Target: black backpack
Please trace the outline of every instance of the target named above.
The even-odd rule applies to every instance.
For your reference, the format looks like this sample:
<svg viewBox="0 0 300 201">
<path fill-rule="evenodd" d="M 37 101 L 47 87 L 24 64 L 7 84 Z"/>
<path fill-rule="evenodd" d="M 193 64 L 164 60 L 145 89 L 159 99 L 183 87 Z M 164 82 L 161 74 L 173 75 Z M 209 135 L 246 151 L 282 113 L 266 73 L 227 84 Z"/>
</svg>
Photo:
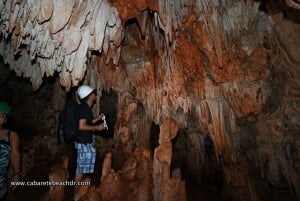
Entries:
<svg viewBox="0 0 300 201">
<path fill-rule="evenodd" d="M 78 107 L 78 105 L 73 105 L 75 106 L 70 106 L 66 108 L 60 113 L 59 118 L 59 127 L 57 133 L 58 131 L 58 140 L 60 143 L 60 131 L 62 131 L 62 135 L 65 143 L 70 144 L 76 141 L 77 140 L 78 130 L 78 123 L 76 120 L 76 111 Z"/>
</svg>

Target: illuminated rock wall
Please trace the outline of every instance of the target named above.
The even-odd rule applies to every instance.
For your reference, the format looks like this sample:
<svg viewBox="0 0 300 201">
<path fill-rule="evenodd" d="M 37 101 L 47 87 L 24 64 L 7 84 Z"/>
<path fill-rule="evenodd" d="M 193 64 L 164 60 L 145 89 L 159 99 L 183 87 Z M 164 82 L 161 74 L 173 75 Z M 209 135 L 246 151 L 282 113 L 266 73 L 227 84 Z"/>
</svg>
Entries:
<svg viewBox="0 0 300 201">
<path fill-rule="evenodd" d="M 170 200 L 165 194 L 165 188 L 169 180 L 171 170 L 172 146 L 171 139 L 175 138 L 179 129 L 185 133 L 188 145 L 185 156 L 187 171 L 200 180 L 210 172 L 207 162 L 214 164 L 212 169 L 220 168 L 224 178 L 222 192 L 236 201 L 243 194 L 246 200 L 264 200 L 266 195 L 259 190 L 264 189 L 269 197 L 276 196 L 276 189 L 282 188 L 290 193 L 292 197 L 300 198 L 299 169 L 299 126 L 300 118 L 299 99 L 300 91 L 299 84 L 300 45 L 297 36 L 300 29 L 297 16 L 299 11 L 292 10 L 289 14 L 280 10 L 270 10 L 271 3 L 232 0 L 224 1 L 195 0 L 191 1 L 120 1 L 65 1 L 52 0 L 32 1 L 0 1 L 1 31 L 0 52 L 4 60 L 17 75 L 29 78 L 35 91 L 42 84 L 44 76 L 59 76 L 60 85 L 67 91 L 83 82 L 97 88 L 99 95 L 94 113 L 101 111 L 99 105 L 101 93 L 112 91 L 118 95 L 117 110 L 117 120 L 114 126 L 115 131 L 113 156 L 117 159 L 119 168 L 128 159 L 137 147 L 150 148 L 151 128 L 152 123 L 160 126 L 159 146 L 155 149 L 153 164 L 153 192 L 154 200 Z M 208 137 L 213 143 L 212 159 L 208 159 L 205 141 Z M 172 127 L 169 132 L 164 131 L 166 124 Z M 259 189 L 257 183 L 267 187 Z M 279 5 L 287 10 L 286 5 Z M 258 180 L 253 180 L 252 173 Z M 266 7 L 263 13 L 262 4 Z M 267 183 L 271 184 L 272 188 L 268 187 Z"/>
</svg>

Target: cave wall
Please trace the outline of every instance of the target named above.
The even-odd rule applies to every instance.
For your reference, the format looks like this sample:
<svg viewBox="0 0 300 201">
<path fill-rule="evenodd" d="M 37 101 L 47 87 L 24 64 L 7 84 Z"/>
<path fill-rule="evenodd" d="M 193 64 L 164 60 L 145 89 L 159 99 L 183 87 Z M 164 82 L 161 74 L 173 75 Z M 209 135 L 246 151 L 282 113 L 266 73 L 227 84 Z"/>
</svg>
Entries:
<svg viewBox="0 0 300 201">
<path fill-rule="evenodd" d="M 299 42 L 297 38 L 299 31 L 299 11 L 282 2 L 262 1 L 172 1 L 107 1 L 31 1 L 1 1 L 0 7 L 1 17 L 1 28 L 0 53 L 9 66 L 16 74 L 30 79 L 33 90 L 42 89 L 41 85 L 45 77 L 59 77 L 59 81 L 40 98 L 36 106 L 37 114 L 29 118 L 36 122 L 49 120 L 46 114 L 56 114 L 62 109 L 64 94 L 59 90 L 72 91 L 80 83 L 90 84 L 98 90 L 98 104 L 102 94 L 112 91 L 117 94 L 117 119 L 114 125 L 114 156 L 120 165 L 132 154 L 136 147 L 150 148 L 151 123 L 161 126 L 172 119 L 185 134 L 186 147 L 185 160 L 186 170 L 201 182 L 215 171 L 220 171 L 224 178 L 222 191 L 225 196 L 238 200 L 240 195 L 245 195 L 245 200 L 264 200 L 274 198 L 282 191 L 288 192 L 291 197 L 300 199 L 299 168 L 299 69 Z M 176 136 L 168 136 L 167 144 L 159 142 L 154 155 L 154 171 L 163 172 L 165 160 L 170 169 L 172 154 L 171 140 Z M 157 153 L 161 149 L 167 152 L 166 159 L 160 159 Z M 94 107 L 95 114 L 101 111 L 101 106 Z M 207 143 L 208 137 L 213 144 L 208 150 Z M 156 200 L 160 200 L 161 193 L 156 191 Z M 45 127 L 51 132 L 46 123 L 36 127 Z M 63 16 L 56 15 L 65 11 Z M 38 108 L 44 109 L 42 114 Z M 160 138 L 164 135 L 161 131 Z"/>
<path fill-rule="evenodd" d="M 56 131 L 55 126 L 58 122 L 58 112 L 62 111 L 66 102 L 67 98 L 64 89 L 60 85 L 56 78 L 51 78 L 45 79 L 45 81 L 38 91 L 32 91 L 31 84 L 28 80 L 21 77 L 17 77 L 15 73 L 9 70 L 8 66 L 4 65 L 2 57 L 0 63 L 1 79 L 0 89 L 1 93 L 0 99 L 8 102 L 12 106 L 13 112 L 13 120 L 16 125 L 12 125 L 18 130 L 26 135 L 27 131 L 29 136 L 33 136 L 37 133 L 47 130 L 47 135 L 51 136 L 55 136 Z"/>
</svg>

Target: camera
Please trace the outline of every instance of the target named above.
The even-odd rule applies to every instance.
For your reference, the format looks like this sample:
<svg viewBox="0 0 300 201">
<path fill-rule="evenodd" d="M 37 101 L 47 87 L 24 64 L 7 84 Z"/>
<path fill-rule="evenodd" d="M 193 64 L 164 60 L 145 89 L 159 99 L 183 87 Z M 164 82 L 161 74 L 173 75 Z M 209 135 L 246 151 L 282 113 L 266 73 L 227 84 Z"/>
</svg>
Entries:
<svg viewBox="0 0 300 201">
<path fill-rule="evenodd" d="M 108 130 L 108 126 L 105 118 L 105 115 L 103 115 L 102 119 L 104 128 L 107 130 Z"/>
</svg>

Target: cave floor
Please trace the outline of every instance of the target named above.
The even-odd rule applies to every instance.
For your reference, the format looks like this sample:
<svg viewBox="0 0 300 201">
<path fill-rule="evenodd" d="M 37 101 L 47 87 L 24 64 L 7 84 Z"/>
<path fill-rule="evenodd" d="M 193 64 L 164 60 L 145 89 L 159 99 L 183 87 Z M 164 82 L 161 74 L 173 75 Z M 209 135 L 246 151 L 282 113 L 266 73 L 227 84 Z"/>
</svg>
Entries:
<svg viewBox="0 0 300 201">
<path fill-rule="evenodd" d="M 59 155 L 55 156 L 50 159 L 45 153 L 38 157 L 35 158 L 35 165 L 32 169 L 21 181 L 48 181 L 48 175 L 50 167 L 54 165 L 57 160 L 58 159 L 54 157 L 59 157 Z M 187 201 L 225 201 L 216 190 L 213 189 L 206 186 L 203 186 L 198 184 L 190 183 L 187 180 L 186 185 L 187 197 Z M 48 191 L 48 186 L 24 186 L 19 188 L 14 192 L 9 192 L 6 201 L 22 201 L 20 200 L 40 201 L 41 197 Z M 73 201 L 73 186 L 66 186 L 65 191 L 65 197 L 64 201 Z M 285 196 L 281 196 L 271 200 L 282 201 L 286 201 L 291 199 L 285 199 Z M 99 178 L 101 170 L 95 173 L 97 175 L 93 178 Z M 92 184 L 96 184 L 96 181 L 92 181 Z M 99 169 L 99 163 L 98 166 Z"/>
<path fill-rule="evenodd" d="M 60 157 L 65 154 L 68 153 L 67 155 L 72 159 L 72 150 L 70 147 L 60 146 L 61 148 L 54 152 L 49 153 L 49 149 L 40 148 L 35 151 L 33 163 L 34 165 L 30 171 L 20 180 L 22 181 L 48 181 L 48 175 L 51 167 L 55 165 Z M 186 179 L 186 183 L 187 201 L 225 201 L 221 196 L 219 192 L 208 186 L 193 183 Z M 41 201 L 42 196 L 46 194 L 49 188 L 48 186 L 24 186 L 19 188 L 13 192 L 9 192 L 6 201 L 17 201 L 22 200 Z M 92 180 L 92 184 L 98 185 L 97 178 L 100 178 L 101 176 L 103 158 L 97 158 L 96 167 L 95 166 L 96 171 L 94 175 Z M 73 186 L 65 186 L 65 201 L 73 201 Z M 270 200 L 277 201 L 286 201 L 291 199 L 287 199 L 286 194 L 281 196 L 277 196 Z M 72 180 L 74 173 L 70 172 L 69 174 L 70 176 L 69 180 Z M 22 139 L 30 142 L 24 143 L 27 144 L 32 143 L 31 139 Z"/>
<path fill-rule="evenodd" d="M 67 152 L 68 152 L 69 157 L 73 157 L 70 155 L 71 149 L 64 149 L 66 148 L 59 149 L 54 153 L 50 153 L 48 149 L 44 147 L 36 151 L 34 155 L 33 167 L 20 181 L 48 181 L 48 175 L 51 167 L 57 164 L 58 158 Z M 35 201 L 39 201 L 44 194 L 48 191 L 49 187 L 47 186 L 19 186 L 15 192 L 9 191 L 6 200 L 9 201 L 17 201 L 26 200 Z M 193 184 L 186 182 L 186 188 L 188 201 L 221 201 L 222 199 L 216 191 L 205 187 Z M 73 186 L 65 186 L 65 201 L 73 201 Z M 93 178 L 100 178 L 101 174 L 101 166 L 103 159 L 97 159 L 96 170 L 95 174 Z M 97 181 L 92 180 L 92 184 L 96 184 L 97 186 Z M 72 178 L 72 173 L 70 173 L 70 178 Z"/>
</svg>

